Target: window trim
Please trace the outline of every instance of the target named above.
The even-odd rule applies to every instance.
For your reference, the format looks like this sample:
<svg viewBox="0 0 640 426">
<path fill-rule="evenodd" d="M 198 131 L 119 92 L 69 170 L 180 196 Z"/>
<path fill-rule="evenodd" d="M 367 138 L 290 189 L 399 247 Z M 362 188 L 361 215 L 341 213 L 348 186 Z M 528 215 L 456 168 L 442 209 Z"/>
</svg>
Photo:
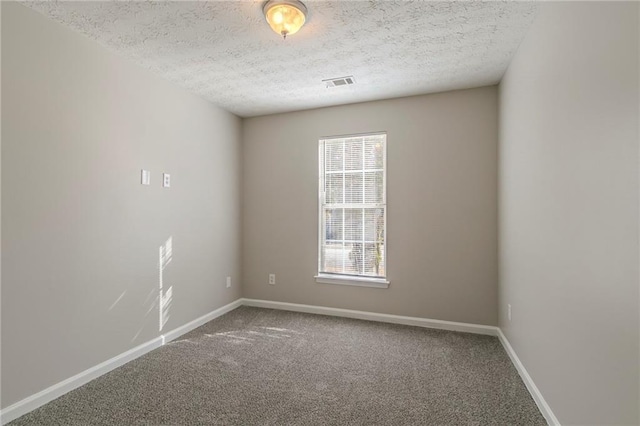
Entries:
<svg viewBox="0 0 640 426">
<path fill-rule="evenodd" d="M 314 277 L 316 282 L 317 283 L 339 285 L 346 285 L 363 287 L 382 288 L 389 288 L 390 282 L 385 278 L 369 277 L 358 275 L 346 275 L 336 274 L 320 273 Z"/>
<path fill-rule="evenodd" d="M 326 136 L 322 136 L 318 138 L 318 151 L 319 155 L 318 162 L 319 167 L 318 190 L 318 261 L 318 274 L 314 276 L 316 283 L 338 285 L 342 285 L 379 288 L 388 288 L 390 284 L 388 277 L 388 266 L 387 262 L 388 244 L 388 240 L 387 236 L 388 232 L 387 223 L 388 208 L 387 197 L 387 149 L 388 133 L 385 131 L 376 131 L 353 134 Z M 321 272 L 322 262 L 322 249 L 323 235 L 326 234 L 326 230 L 322 228 L 323 201 L 324 169 L 325 164 L 320 162 L 320 158 L 324 158 L 324 143 L 319 143 L 329 139 L 341 139 L 371 136 L 377 136 L 384 135 L 383 168 L 385 201 L 384 204 L 384 220 L 385 276 L 373 276 L 342 274 Z"/>
</svg>

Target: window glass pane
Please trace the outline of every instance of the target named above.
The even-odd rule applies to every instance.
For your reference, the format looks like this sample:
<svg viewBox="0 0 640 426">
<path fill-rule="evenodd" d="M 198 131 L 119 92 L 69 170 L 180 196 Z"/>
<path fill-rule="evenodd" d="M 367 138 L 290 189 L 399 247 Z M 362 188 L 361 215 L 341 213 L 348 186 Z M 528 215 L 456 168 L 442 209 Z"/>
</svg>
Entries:
<svg viewBox="0 0 640 426">
<path fill-rule="evenodd" d="M 325 177 L 325 195 L 327 204 L 336 204 L 344 202 L 343 186 L 344 176 L 343 174 L 327 174 Z"/>
<path fill-rule="evenodd" d="M 346 247 L 343 242 L 328 242 L 324 248 L 323 253 L 323 272 L 334 273 L 343 273 L 344 267 L 345 264 L 350 262 L 349 257 L 350 247 Z"/>
<path fill-rule="evenodd" d="M 347 139 L 345 145 L 345 170 L 363 170 L 363 149 L 362 138 L 356 138 L 354 139 Z"/>
<path fill-rule="evenodd" d="M 370 209 L 364 209 L 364 230 L 365 240 L 368 242 L 380 242 L 384 241 L 384 208 L 372 208 Z"/>
<path fill-rule="evenodd" d="M 367 137 L 364 142 L 365 168 L 368 169 L 383 169 L 383 157 L 384 151 L 382 143 L 379 137 Z"/>
<path fill-rule="evenodd" d="M 362 243 L 352 243 L 348 244 L 349 250 L 348 261 L 345 265 L 343 273 L 350 274 L 361 275 L 363 270 L 363 260 Z"/>
<path fill-rule="evenodd" d="M 343 144 L 341 140 L 329 140 L 325 142 L 325 171 L 338 171 L 343 170 Z"/>
<path fill-rule="evenodd" d="M 344 203 L 363 203 L 363 180 L 362 173 L 349 173 L 344 176 L 345 182 L 345 196 Z"/>
<path fill-rule="evenodd" d="M 384 177 L 382 171 L 377 171 L 375 172 L 364 172 L 365 180 L 364 184 L 365 190 L 365 203 L 383 203 Z"/>
<path fill-rule="evenodd" d="M 383 252 L 383 244 L 369 243 L 364 243 L 364 256 L 363 254 L 364 261 L 364 275 L 375 275 L 377 276 L 384 275 Z"/>
<path fill-rule="evenodd" d="M 344 239 L 343 234 L 343 209 L 325 209 L 325 239 L 329 241 L 331 240 L 335 241 L 336 240 L 340 241 Z"/>
<path fill-rule="evenodd" d="M 362 241 L 363 229 L 363 218 L 362 209 L 345 209 L 345 240 L 350 241 Z"/>
</svg>

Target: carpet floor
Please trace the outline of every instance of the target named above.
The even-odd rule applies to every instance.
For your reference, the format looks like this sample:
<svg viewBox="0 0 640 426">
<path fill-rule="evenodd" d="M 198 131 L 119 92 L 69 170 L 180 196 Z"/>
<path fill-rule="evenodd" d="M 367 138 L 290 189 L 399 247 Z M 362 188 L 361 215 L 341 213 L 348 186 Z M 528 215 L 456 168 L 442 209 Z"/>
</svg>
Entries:
<svg viewBox="0 0 640 426">
<path fill-rule="evenodd" d="M 208 323 L 172 342 L 116 369 L 14 421 L 10 425 L 381 425 L 546 425 L 545 421 L 496 337 L 249 307 L 241 307 Z"/>
</svg>

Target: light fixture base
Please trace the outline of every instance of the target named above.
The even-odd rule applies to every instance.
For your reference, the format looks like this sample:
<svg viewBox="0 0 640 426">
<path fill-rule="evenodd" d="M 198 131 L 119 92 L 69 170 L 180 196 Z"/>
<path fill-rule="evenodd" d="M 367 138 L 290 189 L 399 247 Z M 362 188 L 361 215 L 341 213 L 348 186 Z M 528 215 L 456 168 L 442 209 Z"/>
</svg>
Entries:
<svg viewBox="0 0 640 426">
<path fill-rule="evenodd" d="M 306 6 L 300 1 L 296 0 L 268 0 L 263 5 L 263 13 L 272 30 L 286 39 L 288 35 L 296 33 L 306 22 L 307 10 Z"/>
</svg>

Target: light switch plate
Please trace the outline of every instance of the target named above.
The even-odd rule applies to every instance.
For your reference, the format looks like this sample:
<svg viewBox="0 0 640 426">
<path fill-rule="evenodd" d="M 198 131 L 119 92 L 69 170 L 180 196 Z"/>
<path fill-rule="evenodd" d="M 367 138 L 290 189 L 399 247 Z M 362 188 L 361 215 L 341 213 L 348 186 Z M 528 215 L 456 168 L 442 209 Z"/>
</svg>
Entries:
<svg viewBox="0 0 640 426">
<path fill-rule="evenodd" d="M 142 169 L 144 170 L 141 170 L 141 184 L 144 185 L 150 185 L 150 171 L 146 170 Z"/>
<path fill-rule="evenodd" d="M 167 188 L 170 187 L 170 175 L 167 173 L 163 173 L 163 187 Z"/>
</svg>

